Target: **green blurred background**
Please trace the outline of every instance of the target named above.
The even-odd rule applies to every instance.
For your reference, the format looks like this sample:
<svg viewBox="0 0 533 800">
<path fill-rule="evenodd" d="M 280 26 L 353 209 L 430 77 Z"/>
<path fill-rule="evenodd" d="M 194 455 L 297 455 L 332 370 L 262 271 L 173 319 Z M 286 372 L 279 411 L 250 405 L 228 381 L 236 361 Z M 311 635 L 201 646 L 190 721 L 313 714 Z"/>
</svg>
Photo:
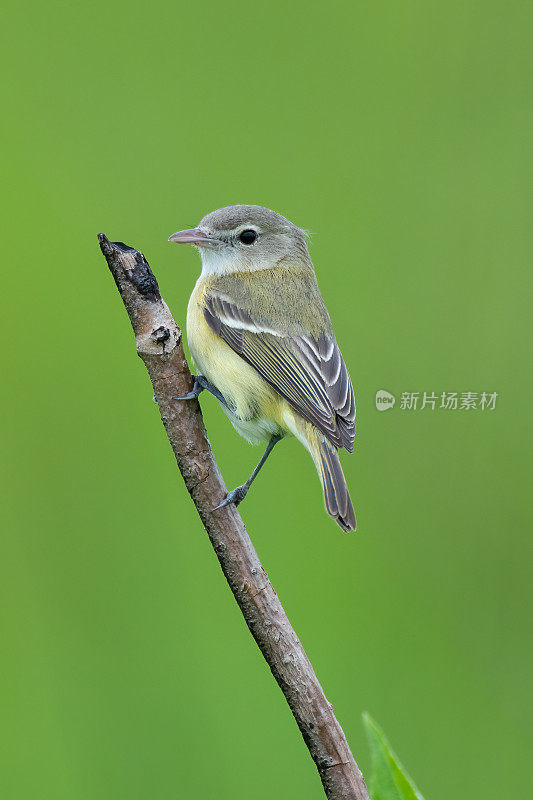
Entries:
<svg viewBox="0 0 533 800">
<path fill-rule="evenodd" d="M 293 440 L 278 449 L 241 510 L 258 552 L 313 663 L 364 771 L 369 765 L 360 712 L 375 715 L 427 799 L 531 797 L 531 514 L 531 350 L 530 345 L 532 134 L 531 4 L 525 2 L 293 4 L 81 2 L 11 3 L 3 22 L 3 309 L 3 485 L 1 556 L 1 797 L 17 800 L 167 800 L 171 798 L 322 798 L 320 783 L 283 698 L 244 625 L 174 464 L 123 307 L 97 246 L 97 231 L 143 250 L 179 323 L 200 267 L 197 253 L 167 244 L 167 235 L 225 204 L 256 203 L 275 208 L 312 232 L 311 253 L 359 399 L 356 454 L 343 460 L 359 520 L 358 534 L 345 537 L 323 512 L 320 489 L 309 455 Z M 374 395 L 381 388 L 391 391 L 498 391 L 494 412 L 375 411 Z M 202 401 L 210 438 L 229 486 L 241 482 L 260 455 L 236 435 L 212 397 Z"/>
</svg>

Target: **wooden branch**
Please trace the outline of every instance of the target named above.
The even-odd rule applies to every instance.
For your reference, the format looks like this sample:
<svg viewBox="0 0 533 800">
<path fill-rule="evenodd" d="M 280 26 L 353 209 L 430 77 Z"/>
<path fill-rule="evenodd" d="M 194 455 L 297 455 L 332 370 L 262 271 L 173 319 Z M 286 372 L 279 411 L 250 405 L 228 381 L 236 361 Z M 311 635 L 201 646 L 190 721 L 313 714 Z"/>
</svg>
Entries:
<svg viewBox="0 0 533 800">
<path fill-rule="evenodd" d="M 161 296 L 156 279 L 142 253 L 121 243 L 111 243 L 104 234 L 99 234 L 98 239 L 129 316 L 136 339 L 137 351 L 148 371 L 165 429 L 181 473 L 217 556 L 224 574 L 252 634 L 286 699 L 318 770 L 327 797 L 331 800 L 369 800 L 364 780 L 310 662 L 261 564 L 236 507 L 231 505 L 212 511 L 225 496 L 227 490 L 207 439 L 198 401 L 176 401 L 191 390 L 193 382 L 183 351 L 181 332 Z"/>
</svg>

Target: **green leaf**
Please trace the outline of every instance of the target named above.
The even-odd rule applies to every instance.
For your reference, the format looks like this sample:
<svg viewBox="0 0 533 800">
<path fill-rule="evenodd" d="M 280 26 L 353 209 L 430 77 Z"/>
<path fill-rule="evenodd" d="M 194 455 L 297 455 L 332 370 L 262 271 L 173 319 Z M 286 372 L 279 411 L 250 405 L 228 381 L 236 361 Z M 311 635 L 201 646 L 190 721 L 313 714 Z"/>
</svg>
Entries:
<svg viewBox="0 0 533 800">
<path fill-rule="evenodd" d="M 399 761 L 383 732 L 374 720 L 366 712 L 362 715 L 369 743 L 372 765 L 372 772 L 369 783 L 369 790 L 372 800 L 424 800 L 424 799 Z"/>
</svg>

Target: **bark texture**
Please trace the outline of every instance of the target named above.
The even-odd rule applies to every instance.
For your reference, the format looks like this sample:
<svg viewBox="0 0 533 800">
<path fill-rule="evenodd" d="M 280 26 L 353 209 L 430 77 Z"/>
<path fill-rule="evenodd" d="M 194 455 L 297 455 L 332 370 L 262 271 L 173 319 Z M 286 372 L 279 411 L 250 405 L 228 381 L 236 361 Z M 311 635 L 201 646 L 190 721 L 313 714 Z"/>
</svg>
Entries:
<svg viewBox="0 0 533 800">
<path fill-rule="evenodd" d="M 342 729 L 336 718 L 302 646 L 285 613 L 253 546 L 237 508 L 232 505 L 213 511 L 226 495 L 227 490 L 207 439 L 198 400 L 181 401 L 175 400 L 191 391 L 193 381 L 183 350 L 181 332 L 160 294 L 157 282 L 143 254 L 133 248 L 118 242 L 111 243 L 103 233 L 98 235 L 100 245 L 123 301 L 134 331 L 138 353 L 147 368 L 165 429 L 182 476 L 215 551 L 224 574 L 249 628 L 285 697 L 320 775 L 326 796 L 332 800 L 369 800 L 365 782 L 351 752 Z"/>
</svg>

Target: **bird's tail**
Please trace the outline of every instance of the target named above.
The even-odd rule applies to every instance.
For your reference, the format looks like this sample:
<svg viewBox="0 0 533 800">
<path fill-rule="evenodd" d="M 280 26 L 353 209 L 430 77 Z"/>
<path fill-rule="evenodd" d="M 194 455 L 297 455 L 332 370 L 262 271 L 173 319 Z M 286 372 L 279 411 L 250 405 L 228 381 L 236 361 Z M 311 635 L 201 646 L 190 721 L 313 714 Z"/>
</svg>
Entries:
<svg viewBox="0 0 533 800">
<path fill-rule="evenodd" d="M 283 414 L 283 419 L 286 426 L 301 442 L 310 453 L 316 466 L 323 490 L 325 507 L 327 512 L 345 532 L 356 529 L 356 519 L 336 447 L 310 423 L 305 420 L 286 404 Z"/>
<path fill-rule="evenodd" d="M 327 512 L 345 532 L 356 529 L 356 518 L 341 465 L 336 447 L 318 433 L 310 451 L 316 466 L 323 490 L 325 507 Z"/>
</svg>

